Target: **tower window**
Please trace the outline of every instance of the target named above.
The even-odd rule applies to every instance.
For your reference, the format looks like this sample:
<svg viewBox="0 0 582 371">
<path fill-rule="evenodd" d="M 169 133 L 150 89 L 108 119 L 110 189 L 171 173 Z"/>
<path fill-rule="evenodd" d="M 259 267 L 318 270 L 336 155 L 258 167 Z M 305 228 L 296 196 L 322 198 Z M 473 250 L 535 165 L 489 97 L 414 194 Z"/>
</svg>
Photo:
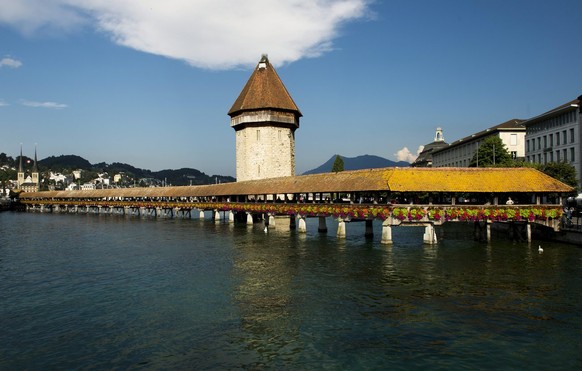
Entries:
<svg viewBox="0 0 582 371">
<path fill-rule="evenodd" d="M 258 138 L 256 138 L 258 142 L 260 139 L 260 130 L 257 129 L 256 133 L 257 137 Z"/>
</svg>

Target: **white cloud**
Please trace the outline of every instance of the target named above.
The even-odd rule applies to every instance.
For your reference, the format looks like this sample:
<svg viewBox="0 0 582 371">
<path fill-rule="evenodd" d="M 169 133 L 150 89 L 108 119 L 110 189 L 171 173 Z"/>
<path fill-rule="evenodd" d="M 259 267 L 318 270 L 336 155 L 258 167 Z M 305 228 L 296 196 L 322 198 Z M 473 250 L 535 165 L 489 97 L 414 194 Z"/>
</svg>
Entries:
<svg viewBox="0 0 582 371">
<path fill-rule="evenodd" d="M 5 107 L 10 105 L 6 102 L 0 99 L 0 107 Z"/>
<path fill-rule="evenodd" d="M 46 27 L 67 30 L 88 23 L 108 35 L 115 43 L 141 51 L 186 61 L 193 66 L 211 69 L 226 69 L 255 65 L 262 53 L 268 53 L 274 64 L 288 63 L 307 57 L 315 57 L 333 49 L 333 40 L 338 37 L 339 29 L 344 23 L 366 17 L 370 14 L 369 5 L 372 0 L 247 0 L 243 1 L 221 0 L 22 0 L 0 0 L 1 15 L 0 22 L 9 24 L 25 33 L 30 33 Z"/>
<path fill-rule="evenodd" d="M 411 163 L 415 161 L 418 156 L 422 151 L 425 147 L 422 145 L 417 148 L 416 154 L 412 153 L 407 147 L 404 147 L 396 152 L 394 155 L 397 161 L 405 161 Z"/>
<path fill-rule="evenodd" d="M 8 57 L 6 57 L 0 60 L 0 68 L 5 67 L 16 68 L 20 68 L 18 67 L 22 66 L 22 62 L 18 60 Z"/>
<path fill-rule="evenodd" d="M 24 100 L 26 101 L 21 101 L 21 104 L 25 106 L 37 108 L 41 108 L 58 109 L 67 108 L 68 106 L 69 105 L 53 102 L 42 102 L 28 101 Z"/>
</svg>

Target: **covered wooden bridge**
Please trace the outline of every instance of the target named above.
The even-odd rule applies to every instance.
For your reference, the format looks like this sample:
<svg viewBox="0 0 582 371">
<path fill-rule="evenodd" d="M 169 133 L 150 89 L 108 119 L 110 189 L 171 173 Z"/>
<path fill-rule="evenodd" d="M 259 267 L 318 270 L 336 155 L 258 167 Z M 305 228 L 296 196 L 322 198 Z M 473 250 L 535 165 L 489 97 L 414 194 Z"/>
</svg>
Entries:
<svg viewBox="0 0 582 371">
<path fill-rule="evenodd" d="M 191 215 L 191 210 L 213 210 L 216 219 L 221 211 L 228 213 L 230 222 L 241 220 L 251 223 L 263 216 L 267 225 L 273 227 L 274 216 L 291 216 L 291 226 L 297 219 L 299 232 L 305 231 L 305 217 L 320 217 L 319 231 L 326 231 L 325 218 L 331 216 L 338 219 L 338 237 L 345 237 L 345 221 L 366 220 L 367 232 L 371 232 L 373 219 L 381 220 L 383 224 L 382 243 L 392 243 L 391 227 L 401 225 L 422 225 L 426 227 L 424 239 L 428 244 L 436 242 L 434 227 L 446 221 L 461 221 L 483 223 L 490 239 L 489 224 L 495 222 L 514 222 L 527 223 L 529 239 L 529 226 L 532 222 L 558 228 L 561 215 L 562 197 L 574 191 L 571 187 L 532 168 L 382 168 L 277 178 L 211 185 L 145 188 L 117 188 L 93 190 L 35 192 L 20 194 L 20 202 L 30 210 L 73 212 L 101 212 L 140 215 Z"/>
</svg>

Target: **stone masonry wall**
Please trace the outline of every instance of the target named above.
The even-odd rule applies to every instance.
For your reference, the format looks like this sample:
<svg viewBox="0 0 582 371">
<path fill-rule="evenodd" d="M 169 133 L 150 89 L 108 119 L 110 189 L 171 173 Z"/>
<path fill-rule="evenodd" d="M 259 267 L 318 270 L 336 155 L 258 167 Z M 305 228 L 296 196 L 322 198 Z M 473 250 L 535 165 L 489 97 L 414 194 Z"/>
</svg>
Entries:
<svg viewBox="0 0 582 371">
<path fill-rule="evenodd" d="M 248 127 L 236 132 L 236 173 L 237 181 L 252 180 L 295 175 L 295 152 L 294 133 L 288 128 L 266 126 L 262 127 Z"/>
</svg>

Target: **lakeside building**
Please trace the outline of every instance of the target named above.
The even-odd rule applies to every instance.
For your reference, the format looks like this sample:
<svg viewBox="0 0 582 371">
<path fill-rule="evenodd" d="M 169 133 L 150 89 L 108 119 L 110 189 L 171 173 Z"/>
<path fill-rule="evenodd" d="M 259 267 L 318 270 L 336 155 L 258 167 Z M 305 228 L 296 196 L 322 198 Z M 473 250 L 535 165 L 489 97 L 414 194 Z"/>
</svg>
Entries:
<svg viewBox="0 0 582 371">
<path fill-rule="evenodd" d="M 254 71 L 228 113 L 231 118 L 231 126 L 236 132 L 236 175 L 237 181 L 253 180 L 295 175 L 295 130 L 299 128 L 299 120 L 302 115 L 286 88 L 268 59 L 267 55 L 263 55 Z"/>
<path fill-rule="evenodd" d="M 525 159 L 525 131 L 524 120 L 516 119 L 512 119 L 503 123 L 471 135 L 453 142 L 443 148 L 433 151 L 432 156 L 432 167 L 468 167 L 481 142 L 486 138 L 492 136 L 498 136 L 506 147 L 508 151 L 514 159 Z"/>
<path fill-rule="evenodd" d="M 525 121 L 524 125 L 526 129 L 525 141 L 526 155 L 526 161 L 533 163 L 545 164 L 551 162 L 566 162 L 572 164 L 575 168 L 579 187 L 582 186 L 582 162 L 580 158 L 582 154 L 582 110 L 581 105 L 582 95 L 576 99 L 561 105 L 549 111 Z"/>
<path fill-rule="evenodd" d="M 449 145 L 444 139 L 442 128 L 438 127 L 436 130 L 435 135 L 433 142 L 426 144 L 421 152 L 417 158 L 410 166 L 413 167 L 432 167 L 433 162 L 432 157 L 433 152 L 443 148 Z"/>
</svg>

